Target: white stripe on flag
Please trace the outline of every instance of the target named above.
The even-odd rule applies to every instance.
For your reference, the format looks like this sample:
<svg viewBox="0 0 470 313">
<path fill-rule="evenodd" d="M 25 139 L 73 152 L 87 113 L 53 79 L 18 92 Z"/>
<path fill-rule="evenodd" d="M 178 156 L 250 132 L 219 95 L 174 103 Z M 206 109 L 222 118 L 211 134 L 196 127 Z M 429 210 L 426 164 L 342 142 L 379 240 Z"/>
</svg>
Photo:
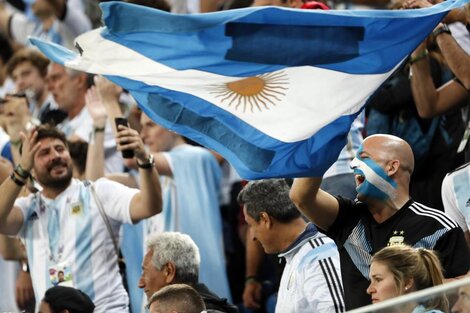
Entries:
<svg viewBox="0 0 470 313">
<path fill-rule="evenodd" d="M 83 50 L 83 55 L 65 63 L 67 67 L 96 74 L 120 76 L 154 86 L 195 95 L 231 113 L 255 128 L 276 139 L 286 142 L 295 142 L 309 138 L 323 127 L 341 116 L 356 113 L 370 96 L 393 71 L 381 74 L 369 75 L 356 75 L 308 66 L 286 68 L 272 74 L 283 83 L 276 83 L 274 78 L 271 86 L 269 77 L 265 79 L 265 87 L 288 87 L 288 90 L 274 88 L 270 90 L 284 92 L 284 96 L 271 91 L 279 100 L 267 95 L 262 100 L 267 104 L 268 110 L 260 102 L 261 111 L 248 100 L 247 109 L 243 111 L 243 99 L 238 107 L 236 100 L 229 105 L 231 99 L 221 100 L 232 92 L 226 87 L 227 83 L 241 80 L 246 77 L 230 77 L 197 70 L 177 70 L 159 63 L 115 42 L 103 38 L 100 34 L 101 28 L 78 37 L 76 41 Z"/>
</svg>

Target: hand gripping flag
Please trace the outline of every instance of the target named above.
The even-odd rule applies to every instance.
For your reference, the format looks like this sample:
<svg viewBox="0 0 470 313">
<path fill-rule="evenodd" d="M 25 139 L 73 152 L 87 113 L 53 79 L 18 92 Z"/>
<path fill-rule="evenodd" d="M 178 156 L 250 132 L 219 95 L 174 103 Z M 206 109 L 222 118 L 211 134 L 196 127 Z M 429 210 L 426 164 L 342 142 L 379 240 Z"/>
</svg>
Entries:
<svg viewBox="0 0 470 313">
<path fill-rule="evenodd" d="M 52 60 L 73 69 L 104 75 L 112 81 L 130 91 L 146 114 L 156 122 L 222 154 L 244 178 L 293 177 L 322 175 L 335 160 L 345 144 L 350 125 L 374 92 L 418 44 L 422 42 L 449 10 L 463 5 L 469 0 L 450 0 L 426 9 L 390 11 L 373 10 L 363 11 L 341 11 L 299 10 L 271 7 L 252 8 L 197 15 L 175 15 L 141 6 L 117 2 L 101 3 L 105 27 L 83 34 L 76 39 L 77 53 L 37 39 L 30 40 Z"/>
</svg>

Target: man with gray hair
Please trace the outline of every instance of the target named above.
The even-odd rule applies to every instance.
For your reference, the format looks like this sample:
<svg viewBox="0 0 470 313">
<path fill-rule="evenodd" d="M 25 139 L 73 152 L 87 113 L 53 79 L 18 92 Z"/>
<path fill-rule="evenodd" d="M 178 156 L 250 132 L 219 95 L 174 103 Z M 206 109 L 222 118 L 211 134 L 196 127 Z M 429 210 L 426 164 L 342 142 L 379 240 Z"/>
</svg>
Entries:
<svg viewBox="0 0 470 313">
<path fill-rule="evenodd" d="M 151 297 L 148 304 L 150 313 L 201 313 L 206 309 L 204 302 L 202 298 L 195 289 L 188 285 L 184 284 L 174 284 L 162 288 Z"/>
<path fill-rule="evenodd" d="M 287 261 L 281 280 L 276 307 L 276 313 L 327 312 L 343 312 L 345 308 L 338 249 L 332 240 L 319 232 L 313 224 L 307 224 L 289 197 L 289 187 L 283 179 L 270 179 L 250 182 L 239 194 L 238 199 L 243 206 L 244 215 L 253 239 L 260 242 L 266 253 L 272 254 L 276 253 Z"/>
<path fill-rule="evenodd" d="M 47 76 L 48 88 L 59 108 L 61 110 L 67 113 L 67 118 L 57 126 L 66 135 L 67 139 L 72 141 L 81 140 L 88 142 L 97 132 L 104 132 L 105 138 L 104 144 L 105 152 L 105 173 L 111 173 L 122 172 L 124 165 L 121 153 L 117 151 L 112 126 L 108 120 L 105 127 L 95 124 L 86 105 L 85 96 L 91 84 L 91 80 L 89 74 L 73 70 L 56 63 L 49 64 Z"/>
<path fill-rule="evenodd" d="M 195 289 L 203 299 L 207 309 L 214 309 L 223 312 L 234 313 L 238 312 L 237 307 L 228 303 L 226 299 L 220 298 L 212 292 L 203 284 L 198 282 L 199 277 L 200 257 L 199 250 L 195 243 L 188 235 L 177 232 L 165 232 L 150 235 L 147 241 L 147 252 L 144 258 L 142 266 L 142 274 L 138 286 L 143 289 L 149 301 L 153 294 L 168 285 L 175 284 L 185 284 L 189 285 Z"/>
</svg>

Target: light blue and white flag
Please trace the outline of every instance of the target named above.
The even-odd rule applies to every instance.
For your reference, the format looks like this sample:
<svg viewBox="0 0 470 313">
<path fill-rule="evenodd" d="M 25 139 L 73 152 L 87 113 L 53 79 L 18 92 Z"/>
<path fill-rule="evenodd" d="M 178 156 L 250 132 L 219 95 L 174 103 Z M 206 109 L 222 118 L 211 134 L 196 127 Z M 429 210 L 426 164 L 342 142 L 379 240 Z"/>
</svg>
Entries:
<svg viewBox="0 0 470 313">
<path fill-rule="evenodd" d="M 433 29 L 449 10 L 463 5 L 469 0 L 450 0 L 426 9 L 390 11 L 373 10 L 363 11 L 342 11 L 298 10 L 273 7 L 262 7 L 195 15 L 175 15 L 145 7 L 119 2 L 107 2 L 102 4 L 104 27 L 79 36 L 76 40 L 77 53 L 36 39 L 30 40 L 53 61 L 74 69 L 103 75 L 132 93 L 145 113 L 158 123 L 215 150 L 228 159 L 242 177 L 249 179 L 322 175 L 335 160 L 346 142 L 346 137 L 352 122 L 374 92 L 407 56 Z"/>
</svg>

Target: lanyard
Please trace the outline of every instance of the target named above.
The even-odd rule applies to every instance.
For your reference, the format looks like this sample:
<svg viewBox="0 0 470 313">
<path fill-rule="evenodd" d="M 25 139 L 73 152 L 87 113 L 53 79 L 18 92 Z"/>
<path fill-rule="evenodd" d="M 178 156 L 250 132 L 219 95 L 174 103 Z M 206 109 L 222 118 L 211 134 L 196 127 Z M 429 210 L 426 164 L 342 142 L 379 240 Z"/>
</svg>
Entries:
<svg viewBox="0 0 470 313">
<path fill-rule="evenodd" d="M 65 225 L 61 225 L 61 218 L 64 214 L 69 215 L 72 208 L 77 202 L 66 195 L 61 195 L 48 203 L 41 197 L 39 193 L 37 193 L 40 212 L 45 212 L 46 218 L 41 218 L 41 225 L 43 229 L 48 235 L 48 240 L 47 249 L 49 260 L 57 264 L 62 260 L 64 250 L 65 234 Z M 87 199 L 86 188 L 81 185 L 78 200 L 82 206 L 85 204 Z M 66 218 L 69 219 L 70 215 Z"/>
</svg>

